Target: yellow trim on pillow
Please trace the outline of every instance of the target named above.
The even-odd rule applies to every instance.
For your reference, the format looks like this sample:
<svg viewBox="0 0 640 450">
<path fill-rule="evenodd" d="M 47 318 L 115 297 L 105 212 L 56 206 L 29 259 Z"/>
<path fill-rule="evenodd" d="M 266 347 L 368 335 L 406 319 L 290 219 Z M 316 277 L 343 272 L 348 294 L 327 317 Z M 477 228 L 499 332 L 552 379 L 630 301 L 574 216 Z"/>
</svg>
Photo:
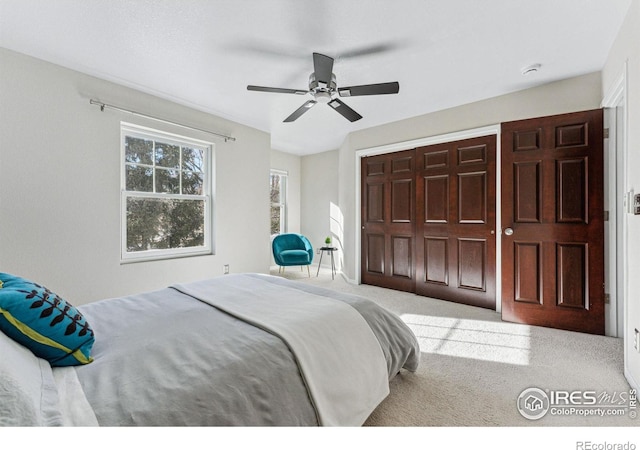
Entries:
<svg viewBox="0 0 640 450">
<path fill-rule="evenodd" d="M 93 358 L 88 358 L 79 350 L 72 351 L 72 350 L 49 338 L 37 332 L 11 315 L 9 311 L 0 308 L 0 314 L 3 314 L 6 320 L 14 326 L 21 333 L 34 341 L 47 346 L 55 348 L 71 355 L 81 363 L 83 364 L 87 364 L 93 361 Z"/>
<path fill-rule="evenodd" d="M 0 289 L 4 288 L 3 287 L 3 283 L 1 279 L 0 281 Z"/>
<path fill-rule="evenodd" d="M 77 350 L 70 354 L 82 364 L 88 364 L 92 362 L 95 360 L 91 356 L 88 358 L 83 354 L 81 350 Z"/>
</svg>

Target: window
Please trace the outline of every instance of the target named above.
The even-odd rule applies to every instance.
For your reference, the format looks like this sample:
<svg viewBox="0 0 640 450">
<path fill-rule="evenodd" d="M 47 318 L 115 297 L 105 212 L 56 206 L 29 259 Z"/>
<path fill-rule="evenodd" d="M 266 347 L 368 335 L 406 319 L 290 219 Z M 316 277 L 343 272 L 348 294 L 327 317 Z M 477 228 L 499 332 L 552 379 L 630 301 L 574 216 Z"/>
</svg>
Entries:
<svg viewBox="0 0 640 450">
<path fill-rule="evenodd" d="M 287 177 L 287 173 L 282 171 L 272 170 L 270 178 L 271 217 L 271 235 L 280 234 L 287 232 L 286 221 L 286 199 Z"/>
<path fill-rule="evenodd" d="M 207 254 L 211 253 L 211 176 L 212 144 L 123 123 L 121 128 L 122 140 L 122 262 Z"/>
</svg>

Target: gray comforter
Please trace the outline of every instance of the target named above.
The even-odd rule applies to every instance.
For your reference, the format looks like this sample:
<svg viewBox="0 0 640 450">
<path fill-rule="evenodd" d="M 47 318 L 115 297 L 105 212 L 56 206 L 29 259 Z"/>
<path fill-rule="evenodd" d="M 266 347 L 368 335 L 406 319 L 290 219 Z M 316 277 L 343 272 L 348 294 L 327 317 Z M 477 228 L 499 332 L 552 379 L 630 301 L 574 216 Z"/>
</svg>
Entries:
<svg viewBox="0 0 640 450">
<path fill-rule="evenodd" d="M 322 424 L 321 415 L 301 371 L 300 362 L 286 341 L 269 331 L 250 324 L 180 291 L 189 284 L 142 294 L 92 303 L 79 308 L 95 330 L 94 362 L 74 369 L 87 402 L 101 426 L 127 425 L 158 426 L 202 425 L 285 426 Z M 390 380 L 401 368 L 415 372 L 419 359 L 419 350 L 416 338 L 411 331 L 398 317 L 366 299 L 263 275 L 237 275 L 243 283 L 254 283 L 254 294 L 275 290 L 264 288 L 264 284 L 277 285 L 278 291 L 298 296 L 302 302 L 305 297 L 326 297 L 350 306 L 362 316 L 379 342 Z M 219 281 L 229 283 L 233 276 L 225 276 Z M 215 292 L 215 279 L 210 281 L 210 288 Z M 282 317 L 290 314 L 285 310 L 281 310 Z M 342 360 L 343 364 L 350 365 L 350 360 Z M 376 399 L 370 412 L 381 399 Z"/>
</svg>

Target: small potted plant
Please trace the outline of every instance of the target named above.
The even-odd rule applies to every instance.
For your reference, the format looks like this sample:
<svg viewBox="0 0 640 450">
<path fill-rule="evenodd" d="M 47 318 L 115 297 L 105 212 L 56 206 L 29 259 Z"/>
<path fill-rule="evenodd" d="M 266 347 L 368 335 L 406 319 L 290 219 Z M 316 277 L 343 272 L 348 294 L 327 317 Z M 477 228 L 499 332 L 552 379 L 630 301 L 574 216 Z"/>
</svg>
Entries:
<svg viewBox="0 0 640 450">
<path fill-rule="evenodd" d="M 330 236 L 328 236 L 325 238 L 325 242 L 326 246 L 330 246 L 332 241 Z"/>
</svg>

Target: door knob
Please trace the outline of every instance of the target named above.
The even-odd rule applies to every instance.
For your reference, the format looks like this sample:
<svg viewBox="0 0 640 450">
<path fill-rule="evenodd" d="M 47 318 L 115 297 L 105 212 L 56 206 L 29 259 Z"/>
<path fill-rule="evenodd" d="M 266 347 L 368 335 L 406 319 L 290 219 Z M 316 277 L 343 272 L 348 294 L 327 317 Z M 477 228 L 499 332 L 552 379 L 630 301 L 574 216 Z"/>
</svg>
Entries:
<svg viewBox="0 0 640 450">
<path fill-rule="evenodd" d="M 509 236 L 513 235 L 513 231 L 514 232 L 512 228 L 506 228 L 504 231 L 505 235 Z"/>
</svg>

